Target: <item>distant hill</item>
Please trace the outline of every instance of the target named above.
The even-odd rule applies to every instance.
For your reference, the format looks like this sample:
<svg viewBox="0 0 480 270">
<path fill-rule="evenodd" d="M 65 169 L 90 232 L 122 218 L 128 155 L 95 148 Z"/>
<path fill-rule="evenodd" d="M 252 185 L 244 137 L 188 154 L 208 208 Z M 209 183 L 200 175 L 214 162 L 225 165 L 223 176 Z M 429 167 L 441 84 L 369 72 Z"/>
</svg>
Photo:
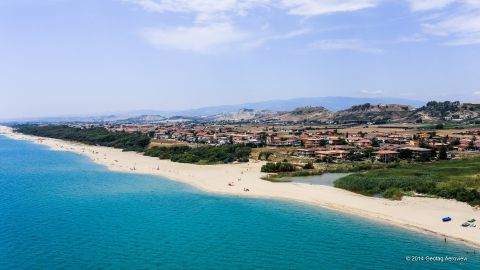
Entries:
<svg viewBox="0 0 480 270">
<path fill-rule="evenodd" d="M 237 112 L 245 108 L 260 111 L 264 110 L 273 111 L 291 111 L 297 108 L 306 107 L 323 107 L 331 111 L 345 110 L 355 105 L 368 103 L 373 104 L 402 104 L 414 107 L 422 107 L 426 102 L 416 100 L 393 98 L 367 98 L 345 97 L 312 97 L 310 98 L 298 98 L 283 100 L 275 100 L 260 102 L 218 106 L 205 107 L 196 109 L 171 112 L 156 112 L 156 114 L 167 116 L 175 115 L 192 116 L 208 116 L 217 115 L 221 113 L 233 112 Z"/>
<path fill-rule="evenodd" d="M 415 109 L 414 107 L 406 105 L 390 104 L 379 104 L 373 105 L 369 103 L 364 104 L 352 106 L 351 108 L 337 112 L 333 117 L 336 122 L 370 122 L 379 123 L 394 122 L 399 121 L 410 115 Z"/>
<path fill-rule="evenodd" d="M 325 123 L 329 122 L 336 123 L 350 123 L 354 122 L 361 123 L 366 123 L 370 122 L 377 123 L 384 123 L 401 121 L 412 114 L 415 110 L 413 106 L 393 104 L 374 104 L 366 103 L 361 105 L 355 105 L 347 109 L 335 112 L 321 106 L 315 107 L 300 107 L 290 111 L 280 111 L 276 112 L 270 111 L 259 111 L 243 109 L 236 113 L 223 113 L 213 118 L 216 120 L 229 121 L 256 120 L 266 122 L 320 122 Z"/>
<path fill-rule="evenodd" d="M 252 121 L 277 123 L 282 122 L 298 123 L 302 122 L 333 123 L 373 123 L 377 124 L 386 123 L 435 123 L 446 122 L 476 123 L 480 122 L 480 104 L 470 103 L 462 103 L 458 101 L 447 101 L 443 102 L 431 101 L 422 106 L 416 108 L 407 104 L 378 104 L 366 103 L 354 105 L 338 111 L 334 111 L 322 106 L 302 106 L 285 110 L 275 110 L 244 108 L 233 111 L 227 111 L 214 114 L 209 114 L 221 109 L 220 107 L 192 110 L 190 114 L 201 113 L 208 113 L 208 115 L 191 116 L 186 113 L 179 112 L 160 115 L 156 114 L 134 115 L 129 114 L 100 116 L 43 118 L 31 119 L 25 119 L 16 123 L 28 122 L 59 123 L 145 123 L 168 122 L 189 122 L 193 121 L 200 122 L 210 121 L 225 122 L 233 122 Z M 255 104 L 269 104 L 273 107 L 278 106 L 282 108 L 298 102 L 299 101 L 289 101 L 258 103 Z M 357 99 L 345 98 L 345 104 Z M 333 100 L 337 98 L 320 98 Z M 159 113 L 156 111 L 148 111 L 152 113 Z M 231 110 L 233 106 L 226 106 Z"/>
<path fill-rule="evenodd" d="M 409 115 L 406 120 L 410 121 L 430 123 L 428 122 L 454 121 L 461 122 L 469 120 L 480 120 L 480 104 L 476 103 L 462 103 L 458 101 L 451 102 L 451 101 L 440 102 L 434 101 L 430 101 L 425 105 L 417 109 Z"/>
<path fill-rule="evenodd" d="M 306 106 L 308 107 L 301 107 L 297 108 L 292 111 L 282 112 L 277 112 L 274 114 L 270 114 L 264 117 L 260 120 L 267 121 L 292 122 L 302 122 L 306 121 L 315 122 L 326 122 L 331 120 L 334 114 L 333 112 L 325 108 L 320 106 L 316 107 L 312 107 Z"/>
<path fill-rule="evenodd" d="M 422 106 L 426 103 L 416 100 L 392 98 L 367 98 L 345 97 L 314 97 L 310 98 L 298 98 L 282 100 L 275 100 L 260 102 L 248 103 L 233 105 L 212 106 L 188 110 L 173 111 L 157 110 L 141 110 L 117 113 L 108 113 L 108 115 L 92 115 L 80 116 L 58 117 L 49 117 L 14 119 L 5 120 L 2 122 L 46 122 L 50 123 L 71 122 L 149 122 L 160 121 L 165 118 L 177 117 L 177 122 L 180 115 L 185 120 L 203 119 L 208 120 L 214 119 L 218 120 L 241 119 L 247 120 L 252 118 L 265 117 L 272 117 L 272 112 L 285 112 L 281 118 L 286 119 L 299 119 L 299 115 L 287 114 L 298 108 L 320 108 L 333 112 L 345 110 L 355 105 L 368 103 L 373 104 L 403 104 L 417 108 Z M 319 115 L 317 111 L 317 115 L 307 116 L 313 119 L 325 119 L 327 113 L 325 112 Z"/>
<path fill-rule="evenodd" d="M 211 117 L 211 120 L 218 121 L 248 121 L 258 119 L 263 119 L 269 116 L 270 115 L 276 115 L 277 113 L 272 111 L 264 110 L 244 109 L 242 109 L 236 112 L 223 112 L 219 114 L 215 115 Z"/>
<path fill-rule="evenodd" d="M 402 122 L 419 123 L 436 123 L 448 121 L 453 122 L 465 122 L 480 121 L 480 104 L 453 102 L 448 101 L 442 102 L 432 101 L 418 108 L 407 105 L 399 104 L 372 104 L 368 103 L 352 106 L 346 109 L 334 112 L 324 107 L 319 106 L 313 107 L 308 106 L 304 107 L 300 107 L 290 111 L 258 111 L 251 109 L 243 109 L 235 113 L 223 113 L 210 120 L 235 121 L 250 120 L 254 119 L 259 121 L 268 122 L 320 122 L 325 123 L 329 122 L 334 123 L 367 123 L 369 122 L 378 124 L 385 123 L 398 123 Z"/>
</svg>

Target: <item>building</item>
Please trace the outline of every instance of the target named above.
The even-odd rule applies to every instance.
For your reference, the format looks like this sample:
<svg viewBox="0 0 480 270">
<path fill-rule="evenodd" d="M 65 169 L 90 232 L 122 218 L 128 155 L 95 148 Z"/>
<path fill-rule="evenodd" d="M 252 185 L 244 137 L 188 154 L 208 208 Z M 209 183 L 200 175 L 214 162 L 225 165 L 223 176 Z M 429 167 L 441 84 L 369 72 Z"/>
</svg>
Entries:
<svg viewBox="0 0 480 270">
<path fill-rule="evenodd" d="M 341 160 L 346 158 L 346 157 L 349 152 L 344 150 L 319 150 L 315 152 L 315 156 L 321 159 L 322 159 Z"/>
<path fill-rule="evenodd" d="M 322 150 L 318 148 L 301 148 L 296 150 L 297 156 L 310 157 L 315 157 L 317 151 Z"/>
<path fill-rule="evenodd" d="M 404 147 L 396 149 L 400 151 L 404 150 L 408 150 L 411 151 L 411 157 L 415 159 L 430 159 L 432 154 L 432 150 L 427 148 L 415 147 Z"/>
<path fill-rule="evenodd" d="M 373 152 L 377 157 L 377 159 L 382 161 L 386 162 L 391 159 L 394 158 L 398 158 L 399 154 L 399 152 L 392 150 L 380 150 Z"/>
</svg>

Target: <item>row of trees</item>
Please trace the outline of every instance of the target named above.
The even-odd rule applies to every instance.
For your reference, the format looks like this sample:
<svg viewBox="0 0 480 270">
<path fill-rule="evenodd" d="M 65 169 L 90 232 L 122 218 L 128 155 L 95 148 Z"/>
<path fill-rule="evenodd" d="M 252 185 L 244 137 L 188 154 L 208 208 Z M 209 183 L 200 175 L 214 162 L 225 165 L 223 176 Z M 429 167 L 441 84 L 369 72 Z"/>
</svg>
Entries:
<svg viewBox="0 0 480 270">
<path fill-rule="evenodd" d="M 145 151 L 144 155 L 148 156 L 157 157 L 161 159 L 170 159 L 171 161 L 185 163 L 210 164 L 238 162 L 248 162 L 251 151 L 250 147 L 243 145 L 221 145 L 217 146 L 204 146 L 196 147 L 184 146 L 162 147 L 153 147 Z"/>
<path fill-rule="evenodd" d="M 96 145 L 105 146 L 123 149 L 125 151 L 134 151 L 141 152 L 150 144 L 150 138 L 144 134 L 138 133 L 116 132 L 112 132 L 102 127 L 82 128 L 73 127 L 65 125 L 21 125 L 15 127 L 18 132 L 36 136 L 54 138 L 58 139 L 76 141 L 91 145 Z"/>
</svg>

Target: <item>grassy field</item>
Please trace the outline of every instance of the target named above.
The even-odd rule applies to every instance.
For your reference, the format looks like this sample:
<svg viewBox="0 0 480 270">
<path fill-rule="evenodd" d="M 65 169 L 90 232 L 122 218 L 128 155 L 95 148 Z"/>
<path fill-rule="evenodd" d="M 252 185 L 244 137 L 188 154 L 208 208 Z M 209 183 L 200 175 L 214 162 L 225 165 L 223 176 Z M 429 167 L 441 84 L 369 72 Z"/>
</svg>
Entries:
<svg viewBox="0 0 480 270">
<path fill-rule="evenodd" d="M 340 179 L 335 182 L 335 186 L 341 188 L 367 195 L 375 195 L 379 194 L 389 198 L 398 199 L 407 193 L 418 193 L 442 197 L 467 202 L 472 205 L 480 205 L 480 157 L 470 159 L 456 160 L 419 164 L 410 164 L 404 163 L 393 168 L 375 169 L 360 173 L 353 174 Z"/>
</svg>

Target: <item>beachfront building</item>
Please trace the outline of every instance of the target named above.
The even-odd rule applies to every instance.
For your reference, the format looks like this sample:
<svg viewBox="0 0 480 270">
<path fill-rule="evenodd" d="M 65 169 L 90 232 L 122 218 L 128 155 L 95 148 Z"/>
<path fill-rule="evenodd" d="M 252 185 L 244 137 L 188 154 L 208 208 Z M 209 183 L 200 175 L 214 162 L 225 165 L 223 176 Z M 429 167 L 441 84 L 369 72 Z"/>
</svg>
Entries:
<svg viewBox="0 0 480 270">
<path fill-rule="evenodd" d="M 350 138 L 347 140 L 349 144 L 360 148 L 370 148 L 371 146 L 371 140 L 360 137 L 352 137 L 354 138 Z"/>
<path fill-rule="evenodd" d="M 301 138 L 301 139 L 303 143 L 304 147 L 308 148 L 321 146 L 327 144 L 327 142 L 325 139 L 317 137 L 311 137 L 309 138 Z"/>
<path fill-rule="evenodd" d="M 390 161 L 389 160 L 398 158 L 399 154 L 399 152 L 392 150 L 379 150 L 372 153 L 375 154 L 378 160 L 386 162 Z"/>
<path fill-rule="evenodd" d="M 344 160 L 349 152 L 344 150 L 318 150 L 315 152 L 315 156 L 320 159 L 325 160 L 325 159 L 334 160 Z"/>
<path fill-rule="evenodd" d="M 317 151 L 322 150 L 319 148 L 300 148 L 302 149 L 297 149 L 296 152 L 297 156 L 306 157 L 315 157 Z"/>
<path fill-rule="evenodd" d="M 403 148 L 398 148 L 399 151 L 406 150 L 411 152 L 411 158 L 419 160 L 426 160 L 430 159 L 432 154 L 432 150 L 427 148 L 415 147 L 401 147 Z"/>
<path fill-rule="evenodd" d="M 291 135 L 286 135 L 284 136 L 277 136 L 267 137 L 267 141 L 266 141 L 268 146 L 284 147 L 287 146 L 300 146 L 301 144 L 301 142 L 298 137 Z"/>
</svg>

